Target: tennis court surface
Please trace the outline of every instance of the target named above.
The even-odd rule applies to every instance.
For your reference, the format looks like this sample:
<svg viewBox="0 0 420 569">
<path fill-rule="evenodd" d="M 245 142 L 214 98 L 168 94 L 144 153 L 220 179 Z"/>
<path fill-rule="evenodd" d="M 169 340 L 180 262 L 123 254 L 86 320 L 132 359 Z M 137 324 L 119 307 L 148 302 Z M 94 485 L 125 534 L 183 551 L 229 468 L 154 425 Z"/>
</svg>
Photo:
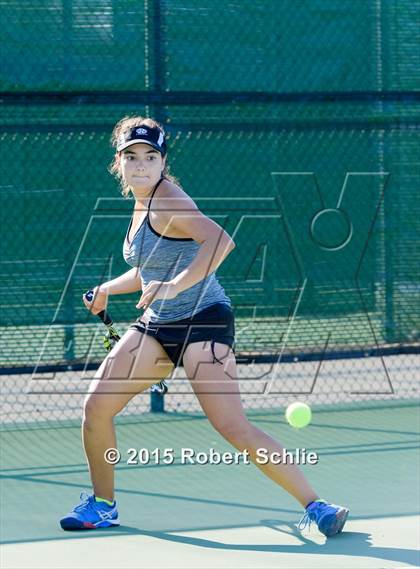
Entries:
<svg viewBox="0 0 420 569">
<path fill-rule="evenodd" d="M 418 0 L 236 1 L 198 0 L 3 0 L 0 126 L 1 257 L 0 262 L 0 499 L 1 569 L 198 568 L 395 569 L 420 566 L 420 416 L 420 257 L 417 243 L 420 232 L 419 169 L 420 94 L 418 84 L 419 52 L 415 34 Z M 297 449 L 317 453 L 318 463 L 301 467 L 320 497 L 351 509 L 344 533 L 327 540 L 314 527 L 297 530 L 303 512 L 295 501 L 251 464 L 203 463 L 182 460 L 184 449 L 205 454 L 235 450 L 209 425 L 181 367 L 168 380 L 168 395 L 146 393 L 136 396 L 115 420 L 121 460 L 116 468 L 116 495 L 121 523 L 117 528 L 84 532 L 62 532 L 59 521 L 91 486 L 80 434 L 83 403 L 91 378 L 105 356 L 102 323 L 88 312 L 80 299 L 85 292 L 128 271 L 121 249 L 134 207 L 133 193 L 126 199 L 108 167 L 115 153 L 109 139 L 117 122 L 127 115 L 152 117 L 162 124 L 168 143 L 168 166 L 197 207 L 230 235 L 237 246 L 216 271 L 235 312 L 235 344 L 242 401 L 251 422 L 273 436 L 291 453 Z M 114 295 L 107 307 L 121 335 L 139 315 L 139 293 Z M 285 422 L 285 408 L 296 400 L 312 406 L 312 424 L 297 431 Z M 155 459 L 157 452 L 174 458 L 172 465 Z M 129 465 L 130 448 L 139 460 Z"/>
<path fill-rule="evenodd" d="M 318 464 L 302 466 L 310 481 L 323 497 L 350 507 L 350 517 L 342 534 L 328 540 L 313 526 L 300 532 L 296 526 L 303 513 L 291 497 L 260 473 L 253 464 L 191 464 L 181 457 L 184 448 L 207 453 L 212 448 L 220 452 L 233 450 L 198 411 L 128 414 L 117 421 L 118 448 L 123 456 L 116 470 L 116 493 L 121 521 L 121 527 L 87 532 L 63 532 L 57 521 L 76 503 L 80 493 L 91 488 L 80 440 L 80 419 L 44 420 L 30 426 L 15 421 L 2 431 L 1 480 L 2 504 L 1 532 L 2 540 L 2 568 L 23 568 L 75 567 L 84 559 L 90 567 L 200 567 L 207 568 L 244 567 L 263 568 L 280 566 L 302 568 L 318 567 L 375 568 L 417 567 L 419 563 L 419 408 L 414 398 L 398 399 L 398 390 L 415 395 L 416 377 L 411 379 L 395 386 L 396 393 L 386 399 L 328 404 L 316 403 L 316 393 L 306 399 L 313 407 L 313 421 L 306 429 L 296 430 L 286 424 L 283 409 L 248 409 L 247 413 L 253 423 L 284 443 L 289 451 L 297 448 L 317 452 Z M 151 453 L 148 464 L 127 464 L 129 448 L 146 449 Z M 169 466 L 152 457 L 155 448 L 173 449 L 174 461 Z M 175 406 L 183 380 L 179 371 L 179 384 L 172 380 L 167 406 Z M 395 358 L 391 372 L 402 368 L 402 358 Z M 248 405 L 256 395 L 244 395 L 244 404 Z M 51 394 L 36 394 L 37 403 Z M 149 393 L 138 397 L 148 403 Z"/>
</svg>

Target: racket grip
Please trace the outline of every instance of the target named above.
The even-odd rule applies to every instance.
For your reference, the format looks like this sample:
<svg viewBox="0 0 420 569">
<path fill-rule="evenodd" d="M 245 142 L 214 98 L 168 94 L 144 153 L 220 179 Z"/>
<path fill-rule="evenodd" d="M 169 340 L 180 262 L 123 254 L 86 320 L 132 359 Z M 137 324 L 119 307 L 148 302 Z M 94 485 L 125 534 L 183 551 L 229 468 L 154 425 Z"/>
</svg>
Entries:
<svg viewBox="0 0 420 569">
<path fill-rule="evenodd" d="M 112 319 L 106 310 L 100 311 L 97 315 L 102 321 L 106 326 L 110 326 L 114 323 Z M 88 302 L 92 302 L 92 301 L 94 297 L 94 290 L 90 290 L 85 293 L 85 297 Z"/>
<path fill-rule="evenodd" d="M 151 386 L 151 392 L 163 396 L 168 392 L 168 387 L 165 381 L 163 380 L 158 383 Z M 96 315 L 102 320 L 102 322 L 108 327 L 112 326 L 113 322 L 110 316 L 105 309 Z M 112 335 L 106 337 L 107 342 L 113 342 L 109 343 L 109 347 L 106 346 L 108 351 L 112 349 L 113 345 L 120 339 L 118 335 L 116 335 L 115 331 L 111 329 L 112 330 L 108 333 Z M 85 298 L 89 301 L 87 302 L 92 302 L 94 295 L 94 290 L 90 290 L 85 293 Z"/>
<path fill-rule="evenodd" d="M 111 326 L 113 323 L 113 321 L 109 314 L 106 310 L 104 310 L 97 314 L 97 315 L 102 321 L 106 326 Z"/>
</svg>

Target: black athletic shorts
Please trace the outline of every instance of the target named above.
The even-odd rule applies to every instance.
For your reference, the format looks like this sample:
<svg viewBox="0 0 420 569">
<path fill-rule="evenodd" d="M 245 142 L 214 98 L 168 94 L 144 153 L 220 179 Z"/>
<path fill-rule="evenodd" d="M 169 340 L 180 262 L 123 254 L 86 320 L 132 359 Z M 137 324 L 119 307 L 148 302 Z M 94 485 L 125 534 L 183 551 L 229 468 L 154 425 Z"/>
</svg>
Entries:
<svg viewBox="0 0 420 569">
<path fill-rule="evenodd" d="M 215 342 L 227 345 L 234 350 L 234 341 L 235 331 L 233 310 L 226 303 L 216 303 L 192 316 L 194 317 L 167 323 L 144 323 L 141 316 L 130 328 L 155 337 L 163 347 L 175 366 L 182 365 L 182 360 L 185 350 L 189 344 L 197 342 L 207 341 L 211 342 L 211 348 L 214 362 L 224 363 L 215 357 L 214 346 Z"/>
</svg>

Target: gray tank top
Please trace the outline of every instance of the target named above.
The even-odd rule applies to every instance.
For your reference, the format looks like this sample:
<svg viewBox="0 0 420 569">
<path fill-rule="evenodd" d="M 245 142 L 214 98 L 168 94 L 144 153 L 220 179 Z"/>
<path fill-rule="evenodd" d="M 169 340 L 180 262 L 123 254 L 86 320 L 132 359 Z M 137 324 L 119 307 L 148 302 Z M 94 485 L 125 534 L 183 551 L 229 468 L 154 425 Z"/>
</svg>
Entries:
<svg viewBox="0 0 420 569">
<path fill-rule="evenodd" d="M 132 267 L 138 267 L 144 287 L 152 280 L 169 281 L 190 265 L 196 255 L 200 245 L 190 238 L 175 238 L 163 236 L 156 232 L 151 225 L 149 218 L 150 207 L 157 188 L 164 178 L 160 179 L 153 190 L 146 216 L 130 242 L 129 235 L 133 220 L 131 219 L 123 245 L 123 253 L 125 261 Z M 144 316 L 151 322 L 167 322 L 189 318 L 215 303 L 231 305 L 230 301 L 214 272 L 195 285 L 178 294 L 175 298 L 158 300 L 154 301 L 145 312 Z"/>
</svg>

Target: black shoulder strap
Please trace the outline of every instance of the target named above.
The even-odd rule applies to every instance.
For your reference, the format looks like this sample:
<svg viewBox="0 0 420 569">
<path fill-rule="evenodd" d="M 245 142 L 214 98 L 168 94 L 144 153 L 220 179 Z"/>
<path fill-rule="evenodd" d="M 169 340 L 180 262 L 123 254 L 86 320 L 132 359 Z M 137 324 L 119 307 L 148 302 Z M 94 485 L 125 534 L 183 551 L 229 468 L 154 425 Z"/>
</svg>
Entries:
<svg viewBox="0 0 420 569">
<path fill-rule="evenodd" d="M 157 189 L 160 184 L 165 178 L 163 177 L 162 176 L 155 186 L 152 192 L 151 198 L 150 198 L 148 206 L 147 217 L 149 214 L 150 208 L 152 201 L 152 200 Z"/>
</svg>

